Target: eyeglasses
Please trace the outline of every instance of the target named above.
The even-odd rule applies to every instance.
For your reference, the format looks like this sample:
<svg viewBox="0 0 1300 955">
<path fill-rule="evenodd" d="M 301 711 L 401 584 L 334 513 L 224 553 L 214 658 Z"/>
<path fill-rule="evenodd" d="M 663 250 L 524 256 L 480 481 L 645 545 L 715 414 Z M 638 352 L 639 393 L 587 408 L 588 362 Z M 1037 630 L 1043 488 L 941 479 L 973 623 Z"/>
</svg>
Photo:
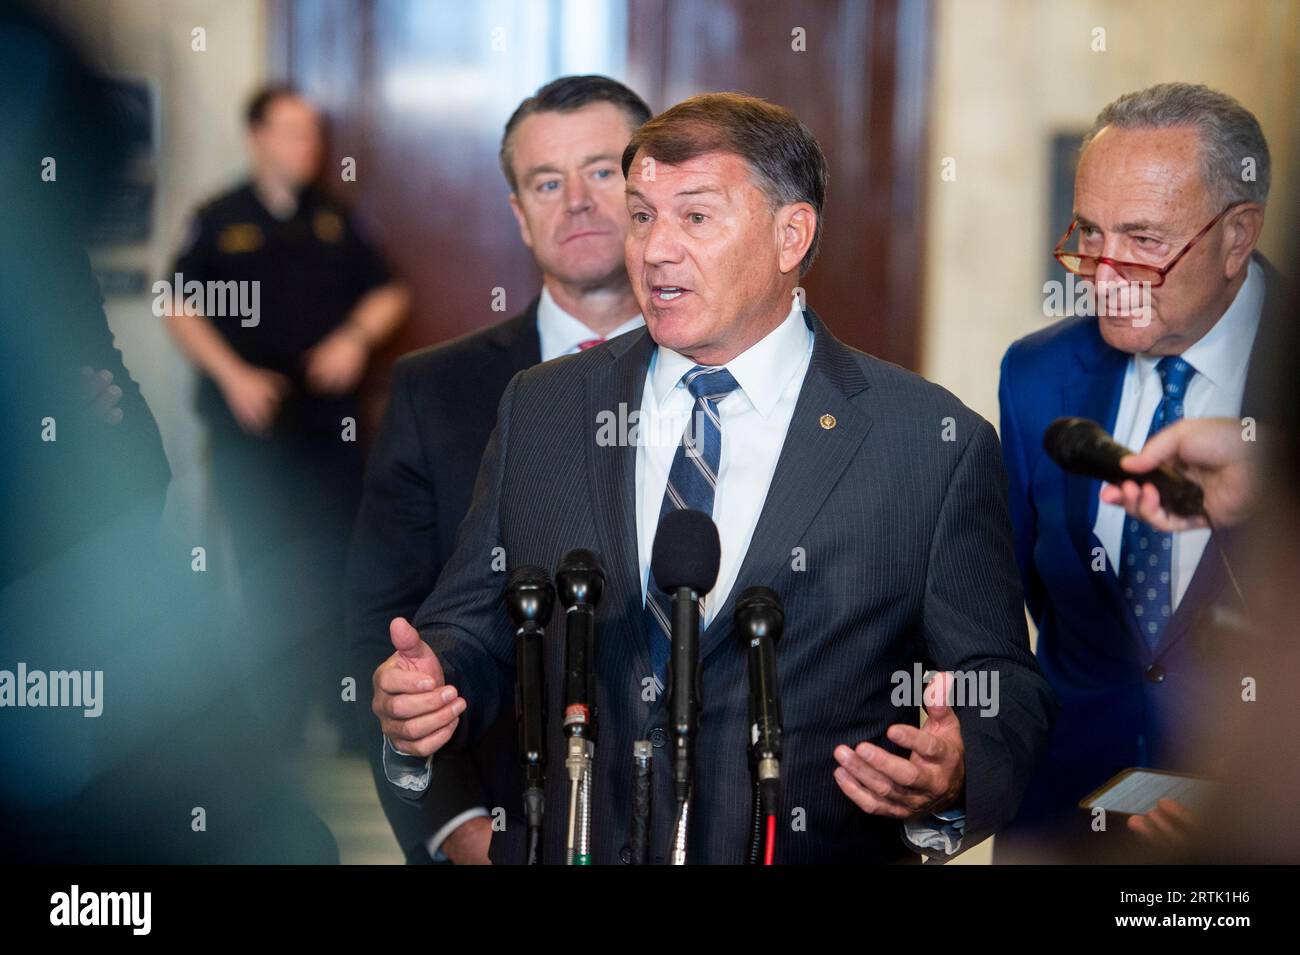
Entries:
<svg viewBox="0 0 1300 955">
<path fill-rule="evenodd" d="M 1112 267 L 1127 283 L 1145 283 L 1154 288 L 1162 285 L 1167 274 L 1232 208 L 1245 203 L 1245 199 L 1229 204 L 1203 228 L 1163 267 L 1117 260 L 1107 257 L 1067 251 L 1063 251 L 1066 243 L 1079 224 L 1079 218 L 1075 218 L 1053 251 L 1053 257 L 1071 273 L 1088 278 L 1095 276 L 1099 265 L 1103 263 Z"/>
</svg>

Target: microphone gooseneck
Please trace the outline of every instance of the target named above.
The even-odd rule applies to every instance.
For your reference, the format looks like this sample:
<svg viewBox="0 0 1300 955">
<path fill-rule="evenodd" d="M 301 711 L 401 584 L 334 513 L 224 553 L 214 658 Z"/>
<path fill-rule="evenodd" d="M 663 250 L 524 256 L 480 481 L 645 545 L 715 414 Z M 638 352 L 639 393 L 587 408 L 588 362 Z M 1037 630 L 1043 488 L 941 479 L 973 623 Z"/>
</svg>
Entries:
<svg viewBox="0 0 1300 955">
<path fill-rule="evenodd" d="M 748 647 L 750 744 L 751 766 L 755 780 L 755 815 L 750 854 L 751 863 L 759 862 L 759 841 L 766 837 L 762 861 L 770 865 L 774 857 L 775 822 L 780 810 L 780 762 L 782 751 L 782 725 L 775 667 L 775 647 L 783 632 L 784 610 L 776 592 L 764 587 L 750 587 L 736 600 L 735 627 L 737 635 Z"/>
<path fill-rule="evenodd" d="M 565 608 L 565 640 L 564 731 L 567 739 L 566 764 L 570 785 L 570 792 L 566 849 L 566 865 L 590 865 L 591 802 L 592 768 L 596 730 L 596 671 L 594 663 L 594 623 L 595 611 L 603 592 L 604 578 L 597 555 L 587 549 L 575 549 L 565 555 L 556 571 L 556 582 L 559 599 Z"/>
<path fill-rule="evenodd" d="M 648 864 L 649 836 L 652 802 L 652 743 L 647 740 L 639 740 L 633 743 L 633 760 L 631 814 L 628 843 L 630 854 L 630 865 Z"/>
</svg>

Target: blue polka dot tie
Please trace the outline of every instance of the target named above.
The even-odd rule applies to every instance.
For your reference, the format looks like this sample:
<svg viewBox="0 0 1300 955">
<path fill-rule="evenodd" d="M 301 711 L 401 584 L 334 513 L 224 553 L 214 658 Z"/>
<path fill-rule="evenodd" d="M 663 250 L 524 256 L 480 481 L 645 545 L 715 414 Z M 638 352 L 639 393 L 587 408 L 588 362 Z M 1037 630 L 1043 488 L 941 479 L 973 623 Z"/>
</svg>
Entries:
<svg viewBox="0 0 1300 955">
<path fill-rule="evenodd" d="M 1173 613 L 1172 576 L 1173 534 L 1155 530 L 1138 518 L 1126 516 L 1119 571 L 1120 584 L 1148 646 L 1154 652 Z M 1183 417 L 1187 385 L 1196 371 L 1189 363 L 1176 356 L 1166 356 L 1158 362 L 1157 369 L 1163 383 L 1163 394 L 1152 420 L 1148 437 Z"/>
<path fill-rule="evenodd" d="M 660 518 L 675 509 L 693 509 L 712 516 L 721 454 L 721 427 L 717 403 L 740 386 L 725 367 L 696 365 L 683 375 L 682 381 L 695 399 L 691 415 L 671 465 L 667 485 L 661 506 Z M 651 664 L 660 686 L 664 686 L 671 645 L 671 599 L 659 589 L 651 572 L 648 582 L 646 608 L 650 618 Z"/>
</svg>

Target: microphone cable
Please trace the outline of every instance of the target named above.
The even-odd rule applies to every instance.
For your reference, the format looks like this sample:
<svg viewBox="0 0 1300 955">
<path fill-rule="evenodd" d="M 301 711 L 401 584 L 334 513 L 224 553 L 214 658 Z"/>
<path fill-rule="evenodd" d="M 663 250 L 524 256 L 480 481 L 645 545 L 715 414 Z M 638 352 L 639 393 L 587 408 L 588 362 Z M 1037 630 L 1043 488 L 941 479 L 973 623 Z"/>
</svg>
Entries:
<svg viewBox="0 0 1300 955">
<path fill-rule="evenodd" d="M 652 775 L 651 771 L 652 745 L 648 740 L 638 740 L 633 743 L 633 767 L 631 797 L 632 810 L 629 834 L 630 863 L 634 865 L 644 865 L 648 864 L 649 833 L 652 793 Z"/>
</svg>

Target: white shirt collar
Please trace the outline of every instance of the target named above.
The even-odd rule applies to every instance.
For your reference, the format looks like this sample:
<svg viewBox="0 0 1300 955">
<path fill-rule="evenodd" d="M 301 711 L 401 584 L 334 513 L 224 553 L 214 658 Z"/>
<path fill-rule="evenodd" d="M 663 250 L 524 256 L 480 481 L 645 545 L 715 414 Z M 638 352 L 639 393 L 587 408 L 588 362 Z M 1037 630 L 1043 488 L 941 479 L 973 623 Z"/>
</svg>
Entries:
<svg viewBox="0 0 1300 955">
<path fill-rule="evenodd" d="M 1248 264 L 1247 277 L 1228 308 L 1206 334 L 1182 353 L 1181 357 L 1217 388 L 1232 392 L 1241 390 L 1247 370 L 1264 303 L 1265 283 L 1262 268 L 1252 259 Z M 1148 375 L 1155 374 L 1159 356 L 1140 354 L 1135 356 L 1138 371 L 1142 381 L 1146 381 Z"/>
<path fill-rule="evenodd" d="M 580 343 L 595 338 L 603 337 L 608 340 L 640 327 L 645 322 L 639 314 L 620 325 L 605 336 L 601 336 L 558 305 L 547 288 L 543 285 L 537 310 L 537 322 L 542 360 L 546 361 L 575 351 Z"/>
<path fill-rule="evenodd" d="M 807 350 L 812 333 L 805 323 L 799 299 L 795 297 L 790 311 L 783 322 L 744 352 L 725 364 L 754 408 L 764 417 L 769 416 L 778 403 L 793 374 L 800 366 L 791 356 L 801 355 Z M 683 375 L 695 365 L 692 360 L 673 350 L 661 346 L 656 348 L 650 373 L 656 403 L 661 405 L 680 383 Z"/>
</svg>

